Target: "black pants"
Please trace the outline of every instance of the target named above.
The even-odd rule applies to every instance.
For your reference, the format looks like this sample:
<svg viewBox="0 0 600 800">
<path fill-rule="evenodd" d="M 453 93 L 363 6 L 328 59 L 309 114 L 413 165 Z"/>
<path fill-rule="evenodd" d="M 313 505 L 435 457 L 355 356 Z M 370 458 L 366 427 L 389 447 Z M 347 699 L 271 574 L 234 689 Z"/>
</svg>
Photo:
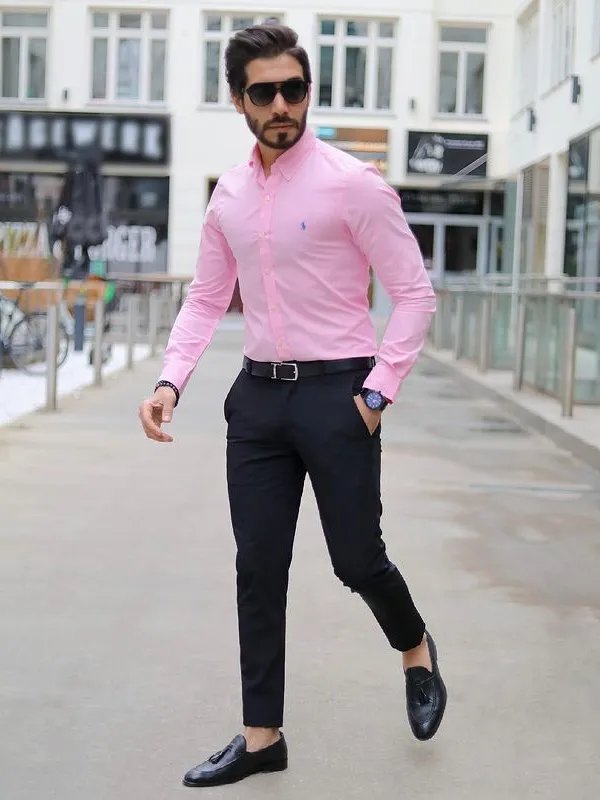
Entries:
<svg viewBox="0 0 600 800">
<path fill-rule="evenodd" d="M 298 513 L 306 472 L 312 483 L 335 575 L 350 589 L 360 594 L 372 611 L 393 648 L 407 651 L 421 642 L 426 627 L 414 605 L 404 579 L 388 558 L 381 536 L 380 466 L 381 462 L 380 430 L 371 436 L 352 398 L 358 393 L 369 370 L 346 372 L 288 382 L 252 376 L 241 370 L 225 401 L 225 417 L 228 423 L 227 444 L 227 474 L 232 523 L 237 546 L 237 589 L 244 725 L 275 728 L 283 725 L 286 604 L 289 568 Z"/>
</svg>

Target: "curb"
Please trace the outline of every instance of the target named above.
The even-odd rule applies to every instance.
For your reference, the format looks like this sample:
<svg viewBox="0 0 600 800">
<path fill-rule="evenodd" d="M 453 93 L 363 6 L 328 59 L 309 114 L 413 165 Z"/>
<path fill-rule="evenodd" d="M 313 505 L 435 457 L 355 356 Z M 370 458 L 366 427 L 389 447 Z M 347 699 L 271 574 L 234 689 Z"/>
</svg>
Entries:
<svg viewBox="0 0 600 800">
<path fill-rule="evenodd" d="M 553 442 L 593 468 L 600 471 L 600 448 L 586 441 L 577 435 L 565 430 L 560 426 L 548 420 L 543 416 L 522 405 L 513 398 L 502 391 L 486 384 L 464 371 L 459 364 L 447 361 L 428 348 L 423 351 L 423 357 L 433 362 L 447 374 L 459 380 L 466 386 L 483 396 L 493 400 L 523 425 L 545 436 Z"/>
</svg>

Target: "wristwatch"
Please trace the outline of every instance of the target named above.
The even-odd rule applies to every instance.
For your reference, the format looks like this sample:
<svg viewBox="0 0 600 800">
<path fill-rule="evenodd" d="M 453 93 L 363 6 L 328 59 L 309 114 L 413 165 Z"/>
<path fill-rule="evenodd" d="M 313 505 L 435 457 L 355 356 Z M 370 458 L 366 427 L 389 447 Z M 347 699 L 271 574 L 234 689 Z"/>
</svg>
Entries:
<svg viewBox="0 0 600 800">
<path fill-rule="evenodd" d="M 367 388 L 363 388 L 360 393 L 360 394 L 368 408 L 374 411 L 383 411 L 390 402 L 378 391 Z"/>
</svg>

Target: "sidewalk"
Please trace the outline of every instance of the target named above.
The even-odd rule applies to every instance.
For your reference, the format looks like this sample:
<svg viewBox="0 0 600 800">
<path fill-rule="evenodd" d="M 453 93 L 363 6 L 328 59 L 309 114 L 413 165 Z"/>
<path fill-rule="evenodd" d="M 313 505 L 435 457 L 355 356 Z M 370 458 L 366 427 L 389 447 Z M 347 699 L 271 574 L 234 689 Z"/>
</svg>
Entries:
<svg viewBox="0 0 600 800">
<path fill-rule="evenodd" d="M 595 468 L 600 470 L 600 406 L 575 405 L 572 418 L 562 417 L 560 402 L 556 399 L 525 388 L 518 392 L 513 389 L 513 371 L 491 370 L 483 374 L 472 364 L 464 360 L 456 361 L 452 353 L 448 351 L 441 351 L 428 347 L 425 352 L 427 356 L 450 370 L 452 374 L 473 388 L 491 398 L 525 425 L 548 437 L 558 445 L 566 449 Z"/>
<path fill-rule="evenodd" d="M 0 373 L 0 426 L 13 422 L 32 412 L 46 407 L 46 375 L 30 375 L 15 369 L 5 368 Z M 86 345 L 84 351 L 76 353 L 71 350 L 65 362 L 57 371 L 57 396 L 59 400 L 69 395 L 77 395 L 82 389 L 93 384 L 94 376 L 94 369 L 89 363 L 89 346 Z M 127 349 L 125 345 L 115 344 L 112 348 L 111 356 L 103 368 L 103 377 L 111 375 L 125 368 L 127 359 Z M 134 347 L 134 362 L 140 361 L 148 356 L 149 346 L 140 344 Z"/>
<path fill-rule="evenodd" d="M 142 437 L 136 405 L 150 392 L 161 365 L 154 358 L 62 402 L 58 413 L 39 412 L 0 429 L 0 700 L 3 736 L 0 748 L 1 800 L 167 800 L 196 797 L 243 800 L 388 800 L 399 797 L 417 800 L 593 800 L 600 792 L 598 760 L 600 686 L 595 667 L 600 658 L 600 475 L 538 434 L 521 428 L 491 400 L 469 390 L 434 361 L 423 359 L 384 418 L 383 527 L 390 556 L 398 563 L 437 643 L 449 695 L 448 713 L 437 736 L 428 744 L 413 740 L 406 721 L 400 659 L 388 646 L 366 607 L 334 578 L 308 483 L 299 521 L 289 595 L 286 733 L 290 748 L 290 769 L 285 773 L 256 776 L 236 786 L 201 791 L 180 786 L 184 771 L 227 743 L 239 729 L 240 705 L 234 587 L 234 548 L 229 525 L 224 470 L 223 398 L 241 363 L 241 333 L 222 330 L 200 363 L 171 424 L 175 444 L 161 446 Z"/>
</svg>

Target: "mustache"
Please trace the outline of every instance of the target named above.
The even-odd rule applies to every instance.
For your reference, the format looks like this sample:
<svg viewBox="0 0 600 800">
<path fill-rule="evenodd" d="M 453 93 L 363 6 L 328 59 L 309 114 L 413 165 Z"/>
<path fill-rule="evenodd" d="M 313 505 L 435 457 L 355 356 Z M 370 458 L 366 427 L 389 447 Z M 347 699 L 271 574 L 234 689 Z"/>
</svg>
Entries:
<svg viewBox="0 0 600 800">
<path fill-rule="evenodd" d="M 291 125 L 295 127 L 299 127 L 299 123 L 292 119 L 287 117 L 277 118 L 273 119 L 264 126 L 267 128 L 274 126 L 283 124 L 287 124 Z"/>
</svg>

